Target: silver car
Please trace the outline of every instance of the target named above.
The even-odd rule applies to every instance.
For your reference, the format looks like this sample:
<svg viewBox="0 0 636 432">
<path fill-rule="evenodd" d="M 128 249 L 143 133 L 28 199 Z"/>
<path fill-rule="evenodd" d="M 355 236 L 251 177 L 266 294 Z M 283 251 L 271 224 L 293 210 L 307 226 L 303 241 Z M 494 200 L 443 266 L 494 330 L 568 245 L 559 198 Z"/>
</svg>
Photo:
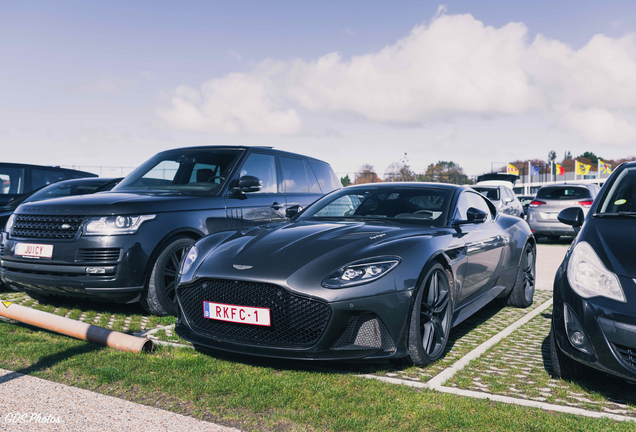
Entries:
<svg viewBox="0 0 636 432">
<path fill-rule="evenodd" d="M 523 218 L 524 213 L 522 204 L 516 196 L 511 188 L 503 185 L 485 185 L 486 182 L 481 183 L 470 187 L 480 193 L 490 200 L 497 208 L 498 212 Z"/>
<path fill-rule="evenodd" d="M 536 238 L 543 236 L 547 236 L 550 240 L 556 240 L 561 236 L 575 236 L 576 232 L 573 228 L 558 221 L 557 217 L 560 211 L 569 207 L 581 207 L 586 215 L 600 189 L 596 184 L 563 184 L 561 185 L 551 185 L 541 187 L 537 192 L 536 196 L 529 206 L 528 210 L 527 221 L 531 228 Z"/>
</svg>

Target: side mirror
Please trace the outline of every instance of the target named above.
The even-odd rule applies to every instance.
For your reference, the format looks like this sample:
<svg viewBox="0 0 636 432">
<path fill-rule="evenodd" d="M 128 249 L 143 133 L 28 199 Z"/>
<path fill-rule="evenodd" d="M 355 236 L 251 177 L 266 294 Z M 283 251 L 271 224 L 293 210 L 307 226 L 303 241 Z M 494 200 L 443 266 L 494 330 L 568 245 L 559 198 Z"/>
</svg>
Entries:
<svg viewBox="0 0 636 432">
<path fill-rule="evenodd" d="M 479 209 L 473 207 L 469 207 L 466 212 L 467 216 L 467 220 L 458 220 L 453 222 L 454 225 L 460 225 L 470 223 L 482 223 L 486 221 L 488 217 L 487 213 Z"/>
<path fill-rule="evenodd" d="M 246 175 L 238 179 L 235 183 L 233 187 L 233 192 L 236 193 L 241 194 L 260 191 L 262 188 L 262 182 L 258 177 Z"/>
<path fill-rule="evenodd" d="M 303 207 L 299 205 L 295 205 L 288 207 L 286 210 L 286 216 L 287 218 L 291 218 L 299 213 L 303 210 Z"/>
<path fill-rule="evenodd" d="M 507 204 L 512 202 L 513 200 L 513 199 L 509 197 L 505 197 L 503 201 Z"/>
<path fill-rule="evenodd" d="M 558 215 L 558 220 L 564 224 L 569 225 L 575 228 L 575 229 L 581 227 L 583 224 L 585 217 L 582 209 L 578 207 L 572 207 L 562 210 Z"/>
</svg>

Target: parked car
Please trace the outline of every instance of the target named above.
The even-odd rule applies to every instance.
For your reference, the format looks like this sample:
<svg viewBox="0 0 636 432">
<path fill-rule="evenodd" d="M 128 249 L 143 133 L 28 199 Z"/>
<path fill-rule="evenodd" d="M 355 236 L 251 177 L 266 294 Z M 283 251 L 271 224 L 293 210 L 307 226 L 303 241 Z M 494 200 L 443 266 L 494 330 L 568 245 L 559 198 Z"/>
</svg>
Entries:
<svg viewBox="0 0 636 432">
<path fill-rule="evenodd" d="M 499 181 L 485 181 L 477 183 L 475 186 L 471 186 L 473 189 L 485 196 L 495 205 L 499 212 L 506 214 L 523 218 L 523 209 L 522 205 L 512 190 L 512 183 Z"/>
<path fill-rule="evenodd" d="M 111 190 L 122 178 L 96 178 L 91 177 L 78 179 L 60 181 L 40 188 L 11 200 L 4 206 L 0 206 L 0 231 L 2 231 L 7 221 L 10 216 L 20 204 L 62 197 L 83 195 Z"/>
<path fill-rule="evenodd" d="M 155 314 L 176 314 L 175 295 L 176 279 L 179 263 L 184 253 L 201 237 L 224 229 L 246 227 L 286 220 L 287 210 L 306 206 L 323 195 L 341 186 L 330 165 L 316 159 L 262 147 L 212 146 L 176 149 L 159 153 L 132 172 L 109 193 L 57 199 L 21 205 L 9 219 L 3 241 L 4 255 L 0 261 L 2 281 L 30 293 L 41 296 L 58 295 L 92 298 L 120 302 L 140 302 L 148 311 Z"/>
<path fill-rule="evenodd" d="M 551 363 L 556 376 L 566 379 L 575 379 L 581 377 L 589 367 L 636 383 L 636 264 L 634 249 L 636 238 L 636 163 L 632 162 L 619 166 L 607 181 L 585 217 L 585 210 L 579 206 L 567 208 L 559 212 L 559 221 L 580 231 L 567 253 L 555 277 L 551 340 Z"/>
<path fill-rule="evenodd" d="M 0 163 L 0 206 L 7 204 L 10 200 L 52 183 L 62 180 L 68 179 L 92 177 L 98 177 L 93 173 L 57 167 L 12 163 Z"/>
<path fill-rule="evenodd" d="M 533 237 L 525 221 L 499 213 L 491 202 L 468 187 L 435 183 L 375 183 L 348 187 L 325 196 L 287 222 L 220 232 L 201 239 L 190 249 L 181 267 L 177 292 L 179 311 L 176 334 L 198 346 L 262 356 L 305 359 L 371 359 L 404 358 L 417 365 L 425 365 L 442 357 L 451 329 L 497 297 L 516 307 L 526 307 L 533 303 L 536 248 Z"/>
<path fill-rule="evenodd" d="M 533 195 L 519 195 L 521 196 L 517 196 L 517 198 L 520 202 L 522 206 L 524 215 L 524 217 L 527 217 L 529 207 L 530 203 L 534 200 L 535 196 Z"/>
<path fill-rule="evenodd" d="M 556 240 L 561 236 L 572 236 L 576 235 L 575 230 L 570 226 L 561 223 L 558 219 L 559 212 L 565 208 L 575 206 L 580 207 L 586 215 L 589 210 L 600 188 L 594 184 L 560 184 L 556 185 L 543 186 L 539 189 L 534 200 L 530 203 L 528 211 L 528 223 L 533 231 L 535 237 L 547 236 L 550 240 Z"/>
</svg>

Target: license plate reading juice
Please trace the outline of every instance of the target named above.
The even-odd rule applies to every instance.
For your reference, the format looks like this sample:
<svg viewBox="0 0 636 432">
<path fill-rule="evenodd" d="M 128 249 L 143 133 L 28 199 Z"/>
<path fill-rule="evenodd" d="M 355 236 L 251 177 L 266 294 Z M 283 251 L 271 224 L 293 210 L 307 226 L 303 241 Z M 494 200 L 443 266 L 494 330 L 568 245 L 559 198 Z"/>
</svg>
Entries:
<svg viewBox="0 0 636 432">
<path fill-rule="evenodd" d="M 267 326 L 271 326 L 270 317 L 270 309 L 226 304 L 203 301 L 204 316 L 205 318 L 217 320 L 254 325 Z"/>
</svg>

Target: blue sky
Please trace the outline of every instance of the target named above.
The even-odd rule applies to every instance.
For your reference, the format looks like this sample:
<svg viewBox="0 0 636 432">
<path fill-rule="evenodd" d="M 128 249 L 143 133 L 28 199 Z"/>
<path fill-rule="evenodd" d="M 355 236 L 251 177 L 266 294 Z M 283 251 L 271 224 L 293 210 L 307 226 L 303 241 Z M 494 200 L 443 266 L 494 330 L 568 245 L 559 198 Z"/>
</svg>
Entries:
<svg viewBox="0 0 636 432">
<path fill-rule="evenodd" d="M 636 29 L 636 2 L 618 1 L 513 2 L 505 1 L 446 1 L 444 11 L 437 2 L 324 1 L 320 2 L 267 1 L 201 2 L 100 2 L 61 1 L 57 2 L 0 2 L 0 138 L 3 160 L 58 165 L 102 165 L 135 166 L 159 150 L 185 145 L 214 144 L 263 144 L 306 153 L 328 160 L 338 172 L 354 171 L 363 163 L 373 163 L 380 173 L 406 153 L 416 171 L 437 160 L 456 160 L 472 175 L 489 170 L 492 159 L 545 158 L 549 149 L 576 154 L 589 150 L 608 157 L 628 156 L 633 147 L 634 107 L 626 102 L 601 101 L 593 94 L 583 99 L 554 97 L 548 93 L 568 80 L 562 76 L 545 76 L 539 69 L 549 67 L 545 48 L 536 64 L 522 67 L 530 86 L 541 80 L 541 97 L 550 103 L 536 102 L 531 96 L 523 106 L 511 106 L 514 102 L 494 100 L 483 106 L 438 103 L 424 106 L 395 105 L 401 116 L 360 108 L 368 102 L 351 103 L 330 99 L 317 103 L 336 75 L 322 76 L 319 88 L 308 88 L 316 60 L 337 51 L 342 57 L 331 66 L 342 71 L 352 58 L 375 55 L 387 47 L 395 47 L 419 25 L 429 28 L 438 16 L 456 17 L 466 14 L 497 33 L 498 43 L 519 33 L 502 33 L 508 23 L 522 23 L 527 32 L 518 39 L 527 43 L 529 59 L 536 50 L 530 46 L 538 34 L 568 46 L 573 56 L 586 47 L 595 35 L 604 35 L 611 46 L 618 45 L 630 61 L 635 59 L 632 42 L 622 40 Z M 290 115 L 282 120 L 297 126 L 272 130 L 251 124 L 239 113 L 230 118 L 206 113 L 198 122 L 181 122 L 184 114 L 175 98 L 205 112 L 224 110 L 240 95 L 241 84 L 253 78 L 267 91 L 263 110 L 251 115 Z M 614 141 L 603 139 L 603 129 L 586 130 L 581 124 L 594 119 L 623 130 Z M 203 84 L 218 79 L 218 86 L 238 85 L 237 93 L 220 97 L 217 90 L 204 90 Z M 619 76 L 612 89 L 617 92 L 632 85 Z M 583 55 L 582 67 L 608 61 Z M 238 122 L 238 129 L 219 126 L 221 121 Z M 446 27 L 450 33 L 460 21 L 449 19 Z M 302 62 L 303 76 L 294 72 L 294 62 Z M 235 73 L 243 74 L 241 81 L 227 79 Z M 379 97 L 393 94 L 390 86 Z M 405 112 L 410 109 L 420 110 L 416 116 Z M 396 79 L 395 73 L 377 79 Z M 437 61 L 429 52 L 422 58 Z M 627 74 L 632 65 L 622 62 Z M 293 81 L 292 90 L 283 83 Z M 263 62 L 269 58 L 277 67 Z"/>
</svg>

